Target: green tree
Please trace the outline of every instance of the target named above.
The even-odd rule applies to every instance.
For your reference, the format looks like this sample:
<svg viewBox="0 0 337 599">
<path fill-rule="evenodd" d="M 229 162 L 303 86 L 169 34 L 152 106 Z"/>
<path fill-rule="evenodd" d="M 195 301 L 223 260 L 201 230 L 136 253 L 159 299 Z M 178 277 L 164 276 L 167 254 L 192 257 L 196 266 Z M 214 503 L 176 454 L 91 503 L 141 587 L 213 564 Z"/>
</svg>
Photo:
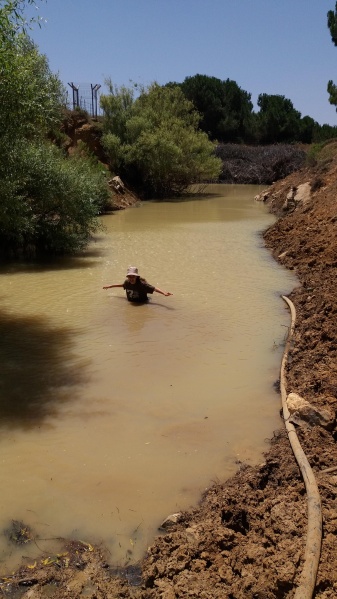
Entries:
<svg viewBox="0 0 337 599">
<path fill-rule="evenodd" d="M 107 189 L 104 176 L 100 171 L 99 176 L 91 164 L 71 161 L 51 147 L 46 140 L 48 131 L 60 125 L 64 90 L 57 76 L 51 73 L 46 57 L 40 54 L 37 48 L 24 32 L 27 25 L 24 15 L 24 1 L 0 1 L 0 121 L 0 190 L 0 248 L 13 254 L 26 252 L 27 248 L 52 252 L 74 251 L 85 243 L 96 224 L 95 217 L 99 210 L 102 197 Z M 49 173 L 49 184 L 45 174 Z M 27 4 L 35 4 L 28 0 Z"/>
<path fill-rule="evenodd" d="M 1 241 L 18 248 L 34 248 L 40 253 L 48 254 L 71 253 L 85 246 L 93 233 L 98 227 L 97 215 L 107 198 L 107 187 L 99 167 L 92 164 L 90 160 L 76 157 L 65 158 L 62 151 L 48 142 L 27 142 L 15 150 L 15 186 L 9 206 L 13 217 L 8 219 L 6 230 Z M 3 216 L 11 216 L 8 208 Z"/>
<path fill-rule="evenodd" d="M 192 103 L 187 100 L 181 90 L 175 86 L 162 87 L 154 83 L 147 89 L 141 89 L 140 95 L 130 103 L 122 101 L 126 93 L 125 88 L 113 89 L 113 94 L 102 99 L 102 107 L 109 107 L 107 120 L 104 125 L 103 144 L 110 158 L 113 170 L 119 169 L 122 174 L 148 197 L 162 197 L 182 194 L 191 183 L 217 178 L 221 169 L 221 161 L 215 157 L 213 144 L 209 140 L 206 134 L 198 130 L 199 116 L 193 108 Z M 113 121 L 118 117 L 117 122 Z"/>
<path fill-rule="evenodd" d="M 330 31 L 331 39 L 335 46 L 337 46 L 337 3 L 336 1 L 335 11 L 331 10 L 327 12 L 327 24 Z M 335 105 L 337 111 L 337 86 L 330 79 L 327 86 L 327 90 L 329 95 L 329 100 L 330 104 Z"/>
<path fill-rule="evenodd" d="M 263 93 L 259 95 L 257 103 L 260 109 L 259 113 L 257 114 L 258 132 L 260 143 L 287 143 L 299 140 L 300 134 L 300 127 L 301 113 L 295 110 L 291 101 L 280 95 L 271 95 Z"/>
<path fill-rule="evenodd" d="M 327 22 L 329 30 L 330 30 L 331 38 L 335 46 L 337 46 L 337 3 L 336 1 L 335 10 L 335 11 L 332 10 L 328 11 L 327 16 Z"/>
<path fill-rule="evenodd" d="M 103 128 L 104 134 L 102 142 L 109 156 L 110 162 L 113 170 L 125 176 L 125 145 L 127 142 L 127 122 L 131 117 L 134 100 L 135 91 L 135 87 L 117 86 L 112 83 L 111 78 L 106 81 L 109 93 L 101 96 L 100 101 L 101 106 L 104 112 Z"/>
<path fill-rule="evenodd" d="M 319 125 L 317 122 L 315 125 L 313 133 L 312 142 L 317 143 L 323 142 L 334 139 L 337 139 L 337 126 L 332 126 L 328 124 Z"/>
<path fill-rule="evenodd" d="M 215 139 L 219 138 L 219 124 L 223 117 L 223 109 L 222 105 L 223 93 L 223 88 L 221 80 L 214 77 L 198 74 L 192 77 L 186 77 L 184 81 L 179 86 L 188 100 L 192 102 L 195 108 L 200 113 L 200 127 L 204 132 L 208 134 L 211 139 Z"/>
<path fill-rule="evenodd" d="M 319 126 L 317 122 L 312 118 L 308 116 L 304 116 L 300 121 L 299 139 L 302 143 L 306 143 L 308 144 L 312 143 L 314 134 L 314 132 L 317 126 Z"/>
<path fill-rule="evenodd" d="M 25 16 L 25 8 L 27 4 L 38 8 L 38 0 L 0 0 L 0 34 L 2 42 L 2 52 L 4 46 L 8 41 L 10 44 L 18 33 L 25 33 L 31 28 L 33 23 L 37 23 L 40 25 L 41 17 L 31 17 L 28 21 Z"/>
<path fill-rule="evenodd" d="M 46 57 L 39 54 L 37 47 L 27 38 L 23 36 L 18 39 L 16 43 L 9 45 L 5 53 L 0 53 L 0 91 L 3 101 L 0 108 L 0 125 L 3 141 L 12 140 L 20 137 L 31 138 L 42 138 L 49 129 L 60 122 L 61 116 L 61 107 L 63 99 L 63 88 L 58 78 L 50 72 Z"/>
<path fill-rule="evenodd" d="M 125 142 L 127 133 L 126 126 L 127 121 L 130 117 L 133 104 L 136 86 L 134 88 L 123 86 L 118 87 L 112 83 L 111 78 L 106 81 L 109 94 L 107 95 L 102 95 L 100 99 L 101 105 L 104 112 L 104 130 L 108 132 L 114 131 L 112 132 L 123 142 Z"/>
<path fill-rule="evenodd" d="M 224 142 L 239 142 L 245 140 L 250 136 L 253 105 L 251 101 L 251 95 L 239 87 L 236 82 L 229 79 L 222 81 L 215 77 L 198 74 L 192 77 L 186 77 L 182 84 L 178 84 L 187 98 L 191 101 L 196 109 L 201 114 L 200 127 L 212 139 Z"/>
<path fill-rule="evenodd" d="M 251 136 L 252 126 L 252 117 L 253 105 L 250 94 L 240 88 L 235 81 L 227 79 L 223 82 L 224 94 L 224 100 L 223 104 L 224 110 L 224 117 L 222 125 L 224 141 L 249 141 Z"/>
</svg>

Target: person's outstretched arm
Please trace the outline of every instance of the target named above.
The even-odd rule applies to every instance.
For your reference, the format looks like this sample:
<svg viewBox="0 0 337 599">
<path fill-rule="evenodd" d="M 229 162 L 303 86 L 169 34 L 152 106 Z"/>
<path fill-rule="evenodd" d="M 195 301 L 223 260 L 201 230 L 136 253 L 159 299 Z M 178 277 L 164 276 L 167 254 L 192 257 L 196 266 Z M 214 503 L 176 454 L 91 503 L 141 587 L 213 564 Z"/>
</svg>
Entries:
<svg viewBox="0 0 337 599">
<path fill-rule="evenodd" d="M 123 287 L 123 284 L 111 284 L 113 285 L 104 286 L 103 289 L 107 289 L 117 287 Z"/>
<path fill-rule="evenodd" d="M 155 288 L 154 290 L 159 293 L 165 296 L 169 296 L 174 295 L 170 292 L 161 290 L 159 288 Z"/>
</svg>

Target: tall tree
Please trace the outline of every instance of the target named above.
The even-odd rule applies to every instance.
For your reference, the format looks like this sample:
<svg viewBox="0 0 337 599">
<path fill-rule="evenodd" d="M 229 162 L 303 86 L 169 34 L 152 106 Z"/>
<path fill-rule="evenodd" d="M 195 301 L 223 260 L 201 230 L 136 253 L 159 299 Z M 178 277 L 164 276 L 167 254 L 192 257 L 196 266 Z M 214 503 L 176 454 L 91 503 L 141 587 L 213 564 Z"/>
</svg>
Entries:
<svg viewBox="0 0 337 599">
<path fill-rule="evenodd" d="M 300 128 L 301 114 L 293 106 L 291 101 L 280 95 L 271 95 L 263 93 L 259 95 L 257 103 L 260 109 L 257 116 L 258 122 L 259 139 L 260 143 L 270 143 L 291 142 L 299 139 L 300 133 Z"/>
<path fill-rule="evenodd" d="M 39 0 L 0 0 L 0 34 L 3 43 L 6 40 L 10 42 L 15 38 L 16 34 L 21 33 L 25 33 L 31 28 L 33 23 L 37 23 L 40 24 L 41 18 L 36 16 L 26 19 L 25 12 L 26 5 L 31 5 L 38 9 L 38 4 Z"/>
<path fill-rule="evenodd" d="M 161 86 L 154 84 L 147 89 L 142 89 L 140 95 L 133 101 L 132 105 L 123 103 L 122 99 L 125 95 L 125 89 L 121 88 L 119 94 L 113 89 L 113 96 L 103 97 L 102 106 L 109 106 L 108 118 L 104 125 L 105 132 L 103 143 L 111 161 L 112 168 L 118 169 L 148 197 L 162 197 L 181 194 L 192 183 L 217 178 L 220 172 L 221 162 L 214 156 L 214 147 L 205 133 L 198 130 L 199 116 L 179 88 L 175 86 Z M 119 111 L 112 111 L 114 118 L 110 116 L 110 108 L 116 106 L 123 108 Z"/>
<path fill-rule="evenodd" d="M 312 143 L 315 130 L 319 127 L 318 123 L 312 118 L 308 116 L 304 116 L 300 121 L 299 137 L 299 141 L 309 144 Z"/>
<path fill-rule="evenodd" d="M 327 24 L 330 31 L 331 39 L 335 46 L 337 46 L 337 3 L 336 1 L 335 11 L 331 10 L 327 12 Z M 337 111 L 337 86 L 330 79 L 327 86 L 327 90 L 329 95 L 329 100 L 330 104 L 335 105 Z"/>
<path fill-rule="evenodd" d="M 251 122 L 253 106 L 251 99 L 251 95 L 240 88 L 235 81 L 228 79 L 223 81 L 215 77 L 198 74 L 192 77 L 186 77 L 182 84 L 178 84 L 187 98 L 192 102 L 201 117 L 200 124 L 200 128 L 208 134 L 210 138 L 225 142 L 236 142 L 241 141 L 247 137 Z"/>
<path fill-rule="evenodd" d="M 27 248 L 50 252 L 74 251 L 87 242 L 96 224 L 95 220 L 106 186 L 104 176 L 89 164 L 68 159 L 47 142 L 47 132 L 60 125 L 63 96 L 63 87 L 57 76 L 51 73 L 46 57 L 40 54 L 37 48 L 24 32 L 27 25 L 24 15 L 24 2 L 17 0 L 0 0 L 0 190 L 0 251 L 25 254 Z M 27 4 L 35 4 L 29 0 Z"/>
<path fill-rule="evenodd" d="M 329 28 L 332 40 L 335 46 L 337 46 L 337 3 L 336 1 L 335 10 L 335 11 L 332 10 L 328 11 L 327 16 L 327 20 L 328 28 Z"/>
</svg>

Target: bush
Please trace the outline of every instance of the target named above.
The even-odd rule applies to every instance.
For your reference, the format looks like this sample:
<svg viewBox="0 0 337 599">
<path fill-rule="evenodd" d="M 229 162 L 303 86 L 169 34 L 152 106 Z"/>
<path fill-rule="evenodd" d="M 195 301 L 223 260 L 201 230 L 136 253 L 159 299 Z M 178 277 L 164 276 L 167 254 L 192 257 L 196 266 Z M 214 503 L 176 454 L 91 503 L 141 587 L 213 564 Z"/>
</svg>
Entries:
<svg viewBox="0 0 337 599">
<path fill-rule="evenodd" d="M 192 183 L 205 181 L 218 178 L 221 166 L 220 160 L 214 156 L 214 146 L 209 140 L 206 134 L 198 130 L 199 116 L 195 111 L 191 102 L 187 100 L 180 89 L 164 87 L 154 84 L 147 89 L 143 90 L 137 99 L 133 101 L 132 90 L 111 88 L 109 96 L 102 96 L 101 101 L 105 111 L 104 135 L 102 142 L 110 161 L 111 170 L 116 171 L 144 197 L 168 197 L 182 194 Z"/>
<path fill-rule="evenodd" d="M 307 164 L 310 166 L 314 166 L 318 164 L 329 163 L 336 156 L 337 152 L 337 143 L 336 139 L 332 139 L 324 142 L 313 144 L 310 148 L 307 154 Z"/>
<path fill-rule="evenodd" d="M 0 217 L 1 226 L 0 230 L 3 252 L 10 248 L 12 254 L 23 253 L 29 248 L 37 253 L 61 254 L 74 252 L 82 248 L 89 241 L 92 234 L 98 227 L 97 216 L 106 202 L 109 194 L 105 175 L 88 160 L 75 157 L 66 159 L 58 148 L 50 144 L 25 144 L 14 149 L 15 161 L 12 171 L 12 176 L 0 176 L 3 200 Z"/>
</svg>

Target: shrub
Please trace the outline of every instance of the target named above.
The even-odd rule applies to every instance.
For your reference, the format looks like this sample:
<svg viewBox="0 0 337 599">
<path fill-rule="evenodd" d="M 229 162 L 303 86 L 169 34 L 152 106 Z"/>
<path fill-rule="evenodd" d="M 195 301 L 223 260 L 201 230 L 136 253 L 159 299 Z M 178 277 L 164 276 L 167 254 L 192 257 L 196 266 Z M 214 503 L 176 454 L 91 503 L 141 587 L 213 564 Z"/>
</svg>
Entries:
<svg viewBox="0 0 337 599">
<path fill-rule="evenodd" d="M 34 248 L 37 253 L 48 253 L 52 254 L 69 253 L 79 250 L 88 242 L 92 234 L 99 227 L 97 217 L 109 195 L 106 177 L 87 160 L 76 157 L 65 159 L 61 151 L 50 144 L 24 144 L 15 148 L 15 163 L 12 170 L 12 176 L 0 176 L 1 185 L 4 198 L 2 208 L 5 207 L 0 219 L 0 229 L 3 251 L 9 246 L 13 253 L 25 253 L 26 248 Z"/>
</svg>

